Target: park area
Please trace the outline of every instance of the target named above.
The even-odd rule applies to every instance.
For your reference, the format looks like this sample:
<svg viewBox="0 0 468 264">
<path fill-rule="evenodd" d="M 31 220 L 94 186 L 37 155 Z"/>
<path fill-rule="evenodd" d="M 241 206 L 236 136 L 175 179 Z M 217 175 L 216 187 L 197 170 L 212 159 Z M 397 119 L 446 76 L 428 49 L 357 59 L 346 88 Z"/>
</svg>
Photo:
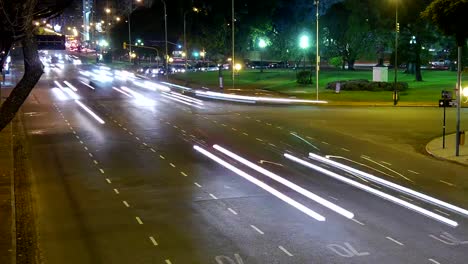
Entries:
<svg viewBox="0 0 468 264">
<path fill-rule="evenodd" d="M 316 99 L 316 93 L 315 74 L 313 74 L 313 84 L 303 85 L 296 83 L 296 70 L 268 69 L 262 73 L 258 70 L 242 70 L 235 78 L 235 89 L 250 90 L 266 90 L 280 93 L 286 96 L 308 99 Z M 437 105 L 443 89 L 453 92 L 453 97 L 457 78 L 456 72 L 450 71 L 422 70 L 423 82 L 416 82 L 414 74 L 405 74 L 401 69 L 398 74 L 398 81 L 408 83 L 408 90 L 400 92 L 400 103 L 420 105 Z M 339 103 L 361 102 L 363 103 L 372 102 L 379 103 L 392 102 L 392 91 L 341 91 L 337 94 L 335 90 L 325 89 L 328 83 L 340 80 L 354 80 L 363 79 L 372 81 L 372 70 L 358 70 L 352 71 L 327 69 L 320 72 L 319 81 L 319 99 Z M 194 88 L 201 87 L 215 88 L 219 87 L 218 71 L 213 72 L 191 72 L 173 75 L 170 77 L 171 81 Z M 232 89 L 232 83 L 231 72 L 227 71 L 223 71 L 225 89 Z M 390 69 L 388 78 L 389 82 L 393 82 L 394 74 Z M 463 81 L 468 84 L 468 77 L 463 77 Z"/>
</svg>

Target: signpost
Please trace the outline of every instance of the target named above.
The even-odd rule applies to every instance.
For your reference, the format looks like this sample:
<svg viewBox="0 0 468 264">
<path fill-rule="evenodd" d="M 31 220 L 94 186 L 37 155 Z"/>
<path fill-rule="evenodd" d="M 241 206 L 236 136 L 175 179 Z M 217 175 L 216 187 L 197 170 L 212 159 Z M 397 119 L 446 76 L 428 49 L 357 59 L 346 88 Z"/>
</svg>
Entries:
<svg viewBox="0 0 468 264">
<path fill-rule="evenodd" d="M 443 107 L 443 148 L 445 148 L 445 143 L 446 125 L 446 107 L 452 107 L 454 103 L 453 102 L 452 96 L 451 92 L 444 90 L 441 93 L 441 98 L 443 98 L 439 100 L 439 107 Z"/>
</svg>

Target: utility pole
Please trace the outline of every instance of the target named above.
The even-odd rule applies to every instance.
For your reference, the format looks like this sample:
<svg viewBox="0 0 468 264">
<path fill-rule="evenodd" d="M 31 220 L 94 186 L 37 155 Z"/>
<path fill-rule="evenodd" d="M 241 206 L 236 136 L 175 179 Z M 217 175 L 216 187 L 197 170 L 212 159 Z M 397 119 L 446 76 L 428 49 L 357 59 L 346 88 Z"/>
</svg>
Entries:
<svg viewBox="0 0 468 264">
<path fill-rule="evenodd" d="M 457 158 L 459 156 L 460 146 L 460 118 L 461 106 L 462 100 L 461 102 L 462 92 L 461 82 L 462 62 L 462 46 L 458 45 L 458 56 L 457 65 L 458 69 L 457 74 L 457 108 L 456 139 L 456 154 Z"/>
</svg>

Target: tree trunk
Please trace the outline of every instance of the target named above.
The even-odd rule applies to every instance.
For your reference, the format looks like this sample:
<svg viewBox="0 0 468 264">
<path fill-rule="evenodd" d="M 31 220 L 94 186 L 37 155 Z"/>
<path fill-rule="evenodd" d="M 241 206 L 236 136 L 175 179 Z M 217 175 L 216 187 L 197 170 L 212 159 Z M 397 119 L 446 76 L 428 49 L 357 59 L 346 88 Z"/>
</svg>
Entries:
<svg viewBox="0 0 468 264">
<path fill-rule="evenodd" d="M 421 48 L 422 48 L 420 43 L 419 38 L 416 39 L 415 54 L 415 75 L 416 81 L 423 81 L 422 77 L 421 68 Z"/>
<path fill-rule="evenodd" d="M 348 70 L 353 71 L 355 70 L 354 66 L 355 62 L 355 59 L 348 59 L 347 62 L 348 66 Z"/>
<path fill-rule="evenodd" d="M 38 55 L 37 46 L 32 30 L 26 30 L 26 35 L 22 41 L 24 61 L 24 74 L 22 78 L 2 105 L 0 109 L 0 131 L 8 125 L 14 117 L 32 90 L 39 80 L 43 72 L 43 67 Z"/>
</svg>

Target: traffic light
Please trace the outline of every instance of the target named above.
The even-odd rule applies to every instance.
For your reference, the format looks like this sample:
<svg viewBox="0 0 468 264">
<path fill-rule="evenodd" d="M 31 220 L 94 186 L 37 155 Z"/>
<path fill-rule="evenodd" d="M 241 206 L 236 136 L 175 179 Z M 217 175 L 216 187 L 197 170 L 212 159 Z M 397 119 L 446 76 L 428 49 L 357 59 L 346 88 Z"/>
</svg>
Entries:
<svg viewBox="0 0 468 264">
<path fill-rule="evenodd" d="M 123 49 L 127 49 L 127 43 L 125 42 L 123 42 Z"/>
<path fill-rule="evenodd" d="M 400 25 L 397 21 L 396 26 L 396 32 L 400 32 Z"/>
</svg>

